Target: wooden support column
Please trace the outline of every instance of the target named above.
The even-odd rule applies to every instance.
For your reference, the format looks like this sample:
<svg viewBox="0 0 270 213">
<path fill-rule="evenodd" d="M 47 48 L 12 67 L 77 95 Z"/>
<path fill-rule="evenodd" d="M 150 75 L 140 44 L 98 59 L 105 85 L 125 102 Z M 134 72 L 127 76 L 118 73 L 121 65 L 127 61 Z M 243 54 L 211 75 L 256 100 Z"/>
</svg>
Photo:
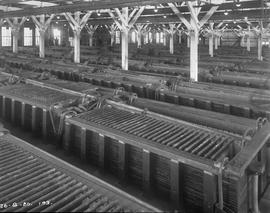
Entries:
<svg viewBox="0 0 270 213">
<path fill-rule="evenodd" d="M 182 31 L 180 30 L 178 30 L 178 43 L 181 44 L 182 42 Z"/>
<path fill-rule="evenodd" d="M 128 70 L 128 38 L 129 30 L 127 26 L 126 26 L 122 23 L 121 39 L 122 55 L 122 69 L 124 70 Z M 128 7 L 126 7 L 122 9 L 122 14 L 124 19 L 127 20 L 128 18 Z"/>
<path fill-rule="evenodd" d="M 93 39 L 94 33 L 98 27 L 98 25 L 86 25 L 86 29 L 88 33 L 89 37 L 89 46 L 92 47 L 93 45 Z"/>
<path fill-rule="evenodd" d="M 111 46 L 113 46 L 115 42 L 115 34 L 117 29 L 117 25 L 114 23 L 111 25 L 105 25 L 105 26 L 109 32 L 111 37 Z"/>
<path fill-rule="evenodd" d="M 170 54 L 174 54 L 174 35 L 177 31 L 177 29 L 179 26 L 178 24 L 178 26 L 175 24 L 169 24 L 169 26 L 168 30 L 164 24 L 164 30 L 168 33 L 170 41 Z"/>
<path fill-rule="evenodd" d="M 172 33 L 168 34 L 170 35 L 170 54 L 174 54 L 174 34 Z"/>
<path fill-rule="evenodd" d="M 213 28 L 214 23 L 212 21 L 210 24 L 210 28 L 209 43 L 209 54 L 212 58 L 214 56 L 213 45 L 213 41 L 214 37 Z"/>
<path fill-rule="evenodd" d="M 258 44 L 258 60 L 262 61 L 263 60 L 262 53 L 262 36 L 261 32 L 258 36 L 258 42 L 257 40 Z"/>
<path fill-rule="evenodd" d="M 48 28 L 51 22 L 51 21 L 54 17 L 54 15 L 51 15 L 46 21 L 45 15 L 41 15 L 38 17 L 32 16 L 31 17 L 36 26 L 39 31 L 40 36 L 39 41 L 39 57 L 41 58 L 45 58 L 45 35 L 46 31 Z M 39 21 L 38 19 L 39 18 Z"/>
<path fill-rule="evenodd" d="M 74 35 L 74 63 L 80 63 L 80 30 L 75 30 L 73 31 Z"/>
<path fill-rule="evenodd" d="M 93 12 L 89 11 L 81 18 L 80 17 L 81 12 L 74 12 L 74 18 L 70 12 L 64 13 L 64 14 L 70 26 L 73 31 L 74 37 L 74 63 L 80 63 L 80 37 L 81 31 L 85 26 L 88 20 L 92 13 Z"/>
<path fill-rule="evenodd" d="M 142 47 L 142 38 L 143 34 L 147 31 L 148 24 L 136 24 L 135 23 L 134 28 L 137 34 L 137 47 L 140 48 Z"/>
<path fill-rule="evenodd" d="M 173 11 L 178 17 L 183 24 L 187 27 L 188 31 L 190 31 L 190 62 L 190 79 L 193 81 L 198 81 L 198 49 L 199 33 L 200 29 L 209 19 L 218 8 L 220 6 L 216 5 L 211 7 L 211 8 L 204 16 L 199 22 L 198 17 L 201 7 L 198 7 L 197 3 L 196 1 L 192 2 L 188 1 L 186 3 L 191 14 L 190 23 L 179 10 L 174 3 L 168 3 L 168 4 Z M 222 4 L 224 0 L 220 0 L 217 4 Z"/>
<path fill-rule="evenodd" d="M 190 48 L 190 35 L 191 34 L 187 35 L 187 47 Z"/>
<path fill-rule="evenodd" d="M 218 36 L 215 36 L 215 50 L 219 49 L 218 48 L 218 38 L 219 40 Z"/>
<path fill-rule="evenodd" d="M 194 30 L 190 32 L 191 43 L 190 46 L 190 79 L 194 81 L 198 81 L 198 47 L 199 31 L 196 29 L 194 29 Z"/>
<path fill-rule="evenodd" d="M 11 19 L 7 18 L 6 20 L 11 28 L 12 35 L 13 41 L 13 53 L 18 53 L 18 43 L 20 31 L 21 26 L 23 25 L 26 20 L 26 18 L 24 17 L 19 21 L 20 20 L 16 17 Z"/>
<path fill-rule="evenodd" d="M 167 35 L 165 31 L 164 34 L 163 45 L 166 46 L 167 44 Z"/>
<path fill-rule="evenodd" d="M 250 51 L 250 25 L 248 25 L 248 29 L 247 38 L 247 44 L 246 42 L 247 46 L 247 51 L 251 52 Z"/>
<path fill-rule="evenodd" d="M 122 8 L 122 12 L 117 8 L 113 10 L 108 10 L 108 12 L 111 17 L 120 30 L 121 32 L 121 39 L 122 59 L 122 69 L 124 70 L 128 70 L 128 43 L 129 31 L 134 25 L 137 20 L 144 10 L 146 6 L 143 6 L 139 9 L 135 8 L 129 15 L 129 8 L 127 7 Z M 115 11 L 116 15 L 113 13 Z"/>
</svg>

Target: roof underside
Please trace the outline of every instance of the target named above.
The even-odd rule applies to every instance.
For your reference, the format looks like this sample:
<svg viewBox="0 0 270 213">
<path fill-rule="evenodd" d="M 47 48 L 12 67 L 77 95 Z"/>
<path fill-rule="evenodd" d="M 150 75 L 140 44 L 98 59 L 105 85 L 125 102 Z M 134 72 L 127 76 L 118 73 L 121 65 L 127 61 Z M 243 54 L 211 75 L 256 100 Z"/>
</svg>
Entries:
<svg viewBox="0 0 270 213">
<path fill-rule="evenodd" d="M 142 6 L 146 6 L 146 8 L 138 20 L 137 23 L 161 23 L 180 22 L 177 16 L 173 12 L 167 3 L 175 2 L 180 12 L 188 19 L 190 15 L 189 11 L 184 1 L 180 0 L 47 0 L 43 1 L 29 0 L 0 0 L 0 18 L 17 17 L 46 14 L 58 14 L 60 15 L 64 12 L 72 12 L 81 11 L 82 14 L 89 10 L 99 10 L 101 14 L 93 13 L 88 21 L 93 24 L 108 24 L 113 22 L 109 15 L 105 10 L 115 8 L 120 8 L 128 6 L 132 9 L 132 7 Z M 266 24 L 270 22 L 270 0 L 224 0 L 224 1 L 210 19 L 214 21 L 225 21 L 230 22 L 241 21 L 247 17 L 251 22 L 257 22 L 261 20 Z M 203 1 L 199 1 L 202 7 L 200 14 L 202 16 L 214 5 L 212 4 L 221 1 L 219 0 L 205 0 Z M 228 12 L 229 15 L 224 15 Z"/>
</svg>

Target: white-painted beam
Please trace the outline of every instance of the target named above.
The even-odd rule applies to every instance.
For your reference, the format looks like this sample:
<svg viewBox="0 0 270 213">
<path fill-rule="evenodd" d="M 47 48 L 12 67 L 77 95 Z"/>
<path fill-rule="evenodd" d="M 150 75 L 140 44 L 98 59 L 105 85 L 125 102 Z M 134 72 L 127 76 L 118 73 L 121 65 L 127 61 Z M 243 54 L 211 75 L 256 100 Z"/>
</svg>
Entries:
<svg viewBox="0 0 270 213">
<path fill-rule="evenodd" d="M 11 28 L 12 35 L 13 41 L 13 53 L 18 53 L 18 42 L 20 30 L 21 27 L 26 20 L 26 17 L 24 17 L 19 21 L 20 20 L 16 17 L 11 19 L 7 18 L 6 20 Z"/>
<path fill-rule="evenodd" d="M 213 28 L 214 23 L 212 22 L 208 25 L 210 25 L 209 35 L 210 33 L 208 40 L 209 38 L 209 53 L 210 57 L 213 57 L 214 56 L 213 45 L 213 41 L 214 37 Z"/>
<path fill-rule="evenodd" d="M 34 16 L 31 16 L 32 19 L 35 24 L 35 25 L 39 31 L 40 36 L 39 43 L 39 57 L 41 58 L 45 58 L 45 35 L 46 31 L 48 28 L 52 20 L 55 16 L 54 14 L 52 15 L 50 15 L 50 16 L 46 21 L 45 16 L 46 15 L 40 15 L 38 21 L 38 18 Z"/>
<path fill-rule="evenodd" d="M 124 70 L 128 70 L 128 36 L 129 30 L 126 25 L 127 22 L 129 17 L 128 11 L 128 7 L 126 7 L 122 9 L 122 13 L 121 15 L 124 20 L 124 22 L 122 24 L 122 43 L 121 41 L 122 49 L 122 69 Z"/>
</svg>

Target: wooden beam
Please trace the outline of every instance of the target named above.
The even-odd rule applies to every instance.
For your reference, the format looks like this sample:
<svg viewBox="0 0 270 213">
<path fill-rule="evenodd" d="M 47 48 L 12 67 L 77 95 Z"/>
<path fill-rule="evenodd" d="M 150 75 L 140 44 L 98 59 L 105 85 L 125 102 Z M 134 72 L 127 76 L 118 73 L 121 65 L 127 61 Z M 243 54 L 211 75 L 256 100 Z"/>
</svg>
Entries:
<svg viewBox="0 0 270 213">
<path fill-rule="evenodd" d="M 184 25 L 190 30 L 191 29 L 191 25 L 190 24 L 187 20 L 181 13 L 177 7 L 176 8 L 175 4 L 171 3 L 168 3 L 168 4 L 171 8 L 173 11 Z"/>
<path fill-rule="evenodd" d="M 165 3 L 169 3 L 172 1 L 170 0 L 139 0 L 141 1 L 135 0 L 103 0 L 101 1 L 82 2 L 74 4 L 62 5 L 61 5 L 46 7 L 31 8 L 27 8 L 22 10 L 15 11 L 1 12 L 0 14 L 0 18 L 15 17 L 20 17 L 33 15 L 50 14 L 56 14 L 68 12 L 72 12 L 90 10 L 97 10 L 114 8 L 123 7 L 121 8 L 128 7 L 141 6 L 152 5 L 156 5 Z M 181 2 L 184 0 L 174 0 L 174 2 Z"/>
<path fill-rule="evenodd" d="M 200 21 L 199 23 L 200 27 L 204 26 L 205 22 L 206 24 L 207 22 L 211 17 L 217 10 L 219 7 L 220 6 L 213 6 L 204 16 Z"/>
<path fill-rule="evenodd" d="M 140 7 L 139 11 L 135 14 L 134 13 L 134 17 L 131 17 L 130 20 L 129 25 L 128 23 L 129 28 L 133 27 L 133 26 L 144 10 L 145 8 L 145 6 L 141 6 L 143 7 Z"/>
</svg>

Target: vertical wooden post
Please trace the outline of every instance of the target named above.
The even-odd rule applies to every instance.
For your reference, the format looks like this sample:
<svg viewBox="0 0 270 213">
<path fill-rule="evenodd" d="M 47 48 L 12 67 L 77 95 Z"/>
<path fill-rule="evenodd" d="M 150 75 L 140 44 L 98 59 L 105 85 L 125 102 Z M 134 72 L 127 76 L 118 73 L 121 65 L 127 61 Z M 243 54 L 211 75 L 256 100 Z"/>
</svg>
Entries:
<svg viewBox="0 0 270 213">
<path fill-rule="evenodd" d="M 167 36 L 165 31 L 164 34 L 163 45 L 166 46 L 167 44 Z"/>
<path fill-rule="evenodd" d="M 170 193 L 171 199 L 174 203 L 177 208 L 179 207 L 180 195 L 180 190 L 179 173 L 179 163 L 177 161 L 173 160 L 171 160 L 170 163 L 170 181 L 171 181 L 170 185 L 171 189 Z"/>
<path fill-rule="evenodd" d="M 25 104 L 23 101 L 21 104 L 21 126 L 24 127 L 25 127 Z"/>
<path fill-rule="evenodd" d="M 70 139 L 71 135 L 71 124 L 67 122 L 65 124 L 64 142 L 64 150 L 69 152 L 70 150 L 71 144 L 70 146 L 71 137 Z"/>
<path fill-rule="evenodd" d="M 213 52 L 214 54 L 213 47 L 213 38 L 214 40 L 213 27 L 214 23 L 212 22 L 210 22 L 210 29 L 211 33 L 210 31 L 209 42 L 209 54 L 212 58 L 214 55 Z"/>
<path fill-rule="evenodd" d="M 174 54 L 174 35 L 172 31 L 170 34 L 170 54 Z"/>
<path fill-rule="evenodd" d="M 143 149 L 142 157 L 143 165 L 143 188 L 147 194 L 148 193 L 151 191 L 151 179 L 150 174 L 151 176 L 151 170 L 150 159 L 151 155 L 150 151 Z"/>
<path fill-rule="evenodd" d="M 16 103 L 14 99 L 12 99 L 11 102 L 11 121 L 14 125 L 15 123 L 15 103 Z"/>
<path fill-rule="evenodd" d="M 261 32 L 258 37 L 258 60 L 262 61 L 263 60 L 262 53 L 262 37 Z"/>
<path fill-rule="evenodd" d="M 80 154 L 81 160 L 85 161 L 86 159 L 86 130 L 85 128 L 81 128 L 81 134 L 80 138 L 81 136 L 80 145 L 80 150 L 81 150 Z"/>
<path fill-rule="evenodd" d="M 45 31 L 41 30 L 39 30 L 40 37 L 39 40 L 39 57 L 41 58 L 45 58 Z"/>
<path fill-rule="evenodd" d="M 198 81 L 198 42 L 199 34 L 197 29 L 195 28 L 191 31 L 190 32 L 191 43 L 190 50 L 190 79 L 192 79 L 194 81 Z M 193 22 L 192 20 L 191 22 Z"/>
<path fill-rule="evenodd" d="M 80 63 L 80 31 L 78 30 L 74 30 L 74 63 Z"/>
<path fill-rule="evenodd" d="M 203 201 L 204 205 L 203 210 L 203 212 L 212 213 L 214 213 L 214 206 L 217 201 L 217 177 L 214 175 L 208 172 L 204 171 L 203 180 L 203 197 L 204 195 Z"/>
<path fill-rule="evenodd" d="M 180 30 L 178 31 L 179 41 L 178 39 L 180 45 L 182 42 L 182 32 Z"/>
<path fill-rule="evenodd" d="M 119 159 L 120 157 L 119 162 L 119 178 L 123 180 L 126 178 L 127 173 L 126 173 L 127 171 L 126 167 L 127 159 L 126 161 L 127 155 L 127 144 L 121 141 L 119 141 Z"/>
<path fill-rule="evenodd" d="M 48 132 L 47 127 L 47 123 L 48 121 L 47 117 L 48 115 L 48 111 L 45 109 L 43 109 L 42 114 L 42 135 L 45 140 L 47 137 Z"/>
<path fill-rule="evenodd" d="M 125 26 L 125 23 L 122 23 L 122 37 L 121 35 L 122 43 L 121 41 L 122 49 L 122 69 L 124 70 L 128 70 L 128 36 L 129 30 L 127 26 Z M 122 10 L 123 19 L 128 20 L 128 7 L 124 7 Z"/>
<path fill-rule="evenodd" d="M 99 168 L 100 166 L 101 170 L 104 170 L 105 166 L 105 146 L 104 135 L 100 134 L 99 135 Z"/>
<path fill-rule="evenodd" d="M 6 98 L 4 95 L 2 98 L 2 116 L 5 120 L 6 116 Z"/>
<path fill-rule="evenodd" d="M 30 114 L 32 114 L 31 118 L 32 116 L 31 125 L 31 129 L 34 133 L 36 130 L 36 118 L 37 120 L 36 116 L 37 112 L 36 114 L 37 111 L 36 106 L 32 106 L 32 113 Z"/>
<path fill-rule="evenodd" d="M 247 51 L 251 52 L 250 51 L 250 25 L 248 25 L 248 29 L 247 42 Z"/>
<path fill-rule="evenodd" d="M 218 48 L 218 36 L 215 36 L 215 50 L 219 49 Z"/>
</svg>

